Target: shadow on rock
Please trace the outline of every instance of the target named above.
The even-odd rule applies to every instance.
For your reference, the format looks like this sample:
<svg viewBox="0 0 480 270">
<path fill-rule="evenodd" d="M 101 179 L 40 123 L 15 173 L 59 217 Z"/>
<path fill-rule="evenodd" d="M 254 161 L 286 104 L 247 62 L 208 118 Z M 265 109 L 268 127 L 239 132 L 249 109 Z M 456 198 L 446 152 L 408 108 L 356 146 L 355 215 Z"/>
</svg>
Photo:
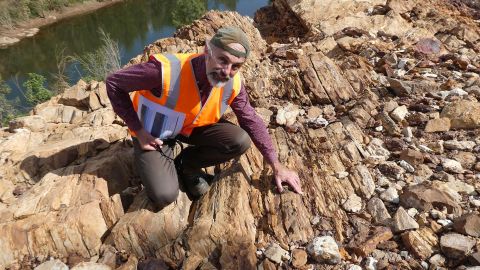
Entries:
<svg viewBox="0 0 480 270">
<path fill-rule="evenodd" d="M 147 260 L 140 261 L 137 266 L 137 269 L 140 270 L 168 270 L 173 268 L 168 267 L 163 260 L 157 259 L 145 259 Z"/>
<path fill-rule="evenodd" d="M 79 174 L 79 181 L 83 174 L 88 174 L 105 180 L 108 186 L 108 191 L 109 195 L 120 193 L 130 186 L 135 186 L 138 182 L 132 163 L 133 148 L 121 142 L 111 144 L 103 139 L 97 139 L 95 140 L 78 143 L 75 141 L 63 141 L 56 143 L 40 146 L 21 162 L 20 169 L 29 175 L 33 181 L 37 182 L 41 180 L 46 174 L 51 173 L 61 176 L 65 176 L 73 174 Z"/>
</svg>

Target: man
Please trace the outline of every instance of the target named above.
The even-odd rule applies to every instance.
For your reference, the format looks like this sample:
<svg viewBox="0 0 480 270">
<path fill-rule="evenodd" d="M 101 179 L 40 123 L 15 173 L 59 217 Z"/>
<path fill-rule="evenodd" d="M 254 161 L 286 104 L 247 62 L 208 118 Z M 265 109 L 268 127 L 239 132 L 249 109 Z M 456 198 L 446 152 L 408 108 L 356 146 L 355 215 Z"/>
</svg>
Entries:
<svg viewBox="0 0 480 270">
<path fill-rule="evenodd" d="M 280 163 L 264 123 L 249 103 L 248 95 L 238 73 L 250 51 L 248 40 L 244 32 L 237 27 L 226 27 L 220 29 L 206 44 L 204 54 L 159 54 L 152 56 L 148 62 L 131 66 L 110 75 L 106 80 L 107 92 L 114 110 L 126 123 L 133 137 L 135 165 L 148 195 L 158 208 L 162 208 L 177 199 L 180 177 L 189 194 L 194 197 L 199 197 L 208 190 L 212 177 L 203 172 L 202 168 L 225 162 L 244 153 L 250 146 L 250 137 L 273 169 L 277 188 L 282 193 L 282 183 L 287 183 L 298 193 L 302 193 L 297 173 L 288 169 Z M 229 105 L 237 116 L 240 127 L 220 118 Z M 176 139 L 190 145 L 174 159 L 173 149 Z M 131 100 L 129 93 L 135 91 Z"/>
</svg>

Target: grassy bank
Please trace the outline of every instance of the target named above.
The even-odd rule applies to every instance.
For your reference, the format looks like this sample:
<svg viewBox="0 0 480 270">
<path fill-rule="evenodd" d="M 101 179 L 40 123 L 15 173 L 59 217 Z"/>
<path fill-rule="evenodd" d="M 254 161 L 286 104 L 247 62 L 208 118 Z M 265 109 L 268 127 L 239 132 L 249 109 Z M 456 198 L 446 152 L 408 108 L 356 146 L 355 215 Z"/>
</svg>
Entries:
<svg viewBox="0 0 480 270">
<path fill-rule="evenodd" d="M 32 73 L 28 73 L 28 78 L 22 85 L 24 90 L 20 90 L 22 97 L 26 102 L 27 107 L 19 105 L 22 103 L 19 97 L 10 101 L 7 97 L 11 94 L 12 90 L 0 76 L 0 127 L 7 126 L 9 121 L 25 114 L 33 107 L 48 100 L 54 95 L 62 93 L 69 86 L 65 72 L 66 65 L 73 62 L 78 62 L 83 70 L 83 75 L 82 79 L 88 82 L 92 80 L 100 81 L 104 81 L 107 75 L 121 68 L 119 47 L 117 42 L 111 38 L 109 34 L 104 32 L 103 29 L 99 29 L 101 36 L 102 45 L 93 52 L 82 55 L 64 55 L 64 51 L 59 52 L 57 60 L 58 73 L 53 75 L 55 81 L 51 83 L 49 89 L 46 88 L 47 82 L 46 78 L 40 74 Z"/>
<path fill-rule="evenodd" d="M 0 0 L 0 25 L 5 28 L 10 29 L 14 28 L 17 24 L 30 19 L 41 18 L 45 18 L 48 12 L 56 11 L 60 11 L 65 8 L 77 4 L 93 0 Z M 107 0 L 96 0 L 96 2 L 103 2 Z"/>
</svg>

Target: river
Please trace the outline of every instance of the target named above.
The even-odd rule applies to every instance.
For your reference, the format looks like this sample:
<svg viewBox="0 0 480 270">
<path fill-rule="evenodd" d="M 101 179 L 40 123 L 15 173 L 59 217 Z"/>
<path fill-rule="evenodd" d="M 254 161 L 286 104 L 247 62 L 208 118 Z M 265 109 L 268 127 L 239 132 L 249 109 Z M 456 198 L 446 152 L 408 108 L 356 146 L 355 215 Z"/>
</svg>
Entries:
<svg viewBox="0 0 480 270">
<path fill-rule="evenodd" d="M 65 55 L 84 55 L 94 51 L 101 45 L 99 29 L 103 29 L 114 40 L 118 42 L 122 65 L 126 63 L 132 58 L 142 52 L 145 46 L 161 38 L 172 36 L 176 29 L 172 13 L 176 8 L 176 0 L 127 0 L 87 14 L 66 19 L 54 24 L 42 28 L 37 35 L 22 40 L 17 44 L 5 49 L 0 49 L 0 75 L 13 90 L 8 99 L 19 97 L 21 105 L 24 110 L 29 109 L 23 97 L 22 85 L 26 78 L 28 73 L 36 73 L 45 76 L 48 84 L 52 82 L 52 75 L 57 73 L 58 54 L 63 50 Z M 268 5 L 269 0 L 192 0 L 200 3 L 208 9 L 225 10 L 233 10 L 253 18 L 255 11 L 261 7 Z M 78 64 L 73 63 L 67 67 L 66 72 L 70 84 L 74 84 L 84 75 Z"/>
</svg>

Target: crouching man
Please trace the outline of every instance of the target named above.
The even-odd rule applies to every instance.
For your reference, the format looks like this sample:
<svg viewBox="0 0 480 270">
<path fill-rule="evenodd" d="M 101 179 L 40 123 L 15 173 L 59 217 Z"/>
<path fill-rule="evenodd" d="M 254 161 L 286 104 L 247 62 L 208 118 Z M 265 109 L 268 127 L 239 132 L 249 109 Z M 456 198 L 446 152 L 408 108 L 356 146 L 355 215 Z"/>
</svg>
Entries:
<svg viewBox="0 0 480 270">
<path fill-rule="evenodd" d="M 251 139 L 273 169 L 278 191 L 283 192 L 282 183 L 288 183 L 296 192 L 301 193 L 300 181 L 296 172 L 288 169 L 278 161 L 277 154 L 264 124 L 251 105 L 239 72 L 250 52 L 249 42 L 244 32 L 237 27 L 225 27 L 218 30 L 214 36 L 206 42 L 204 54 L 158 54 L 151 56 L 148 62 L 131 66 L 110 75 L 106 80 L 107 92 L 114 110 L 126 123 L 133 137 L 135 165 L 139 172 L 141 180 L 149 197 L 159 209 L 175 201 L 179 194 L 179 177 L 190 196 L 197 198 L 207 192 L 213 177 L 203 172 L 202 168 L 219 164 L 241 155 L 249 148 Z M 233 124 L 220 118 L 230 105 L 238 120 L 239 126 Z M 177 140 L 189 145 L 175 158 L 173 149 Z M 132 98 L 128 95 L 134 91 Z"/>
</svg>

